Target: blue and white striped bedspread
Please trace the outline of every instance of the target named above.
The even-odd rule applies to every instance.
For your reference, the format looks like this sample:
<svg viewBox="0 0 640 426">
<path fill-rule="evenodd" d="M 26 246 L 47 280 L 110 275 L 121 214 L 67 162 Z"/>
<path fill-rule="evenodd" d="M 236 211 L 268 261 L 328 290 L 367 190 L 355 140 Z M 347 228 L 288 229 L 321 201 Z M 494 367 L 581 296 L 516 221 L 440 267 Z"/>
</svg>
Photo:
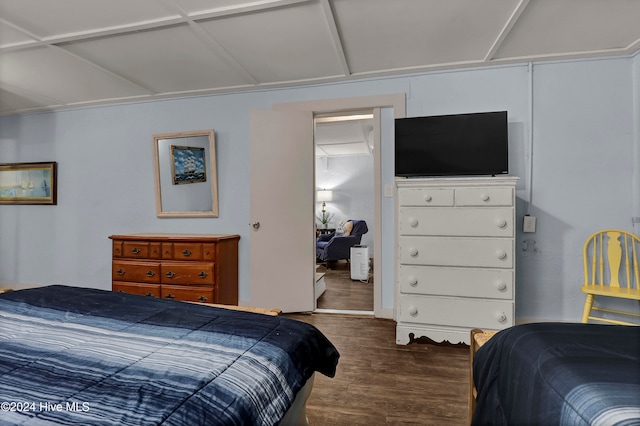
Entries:
<svg viewBox="0 0 640 426">
<path fill-rule="evenodd" d="M 493 426 L 510 425 L 623 426 L 640 425 L 640 327 L 611 325 L 563 323 L 533 323 L 515 326 L 499 332 L 480 348 L 474 357 L 473 372 L 478 394 L 476 410 L 473 414 L 473 425 L 489 425 Z"/>
<path fill-rule="evenodd" d="M 284 317 L 275 317 L 99 290 L 59 286 L 40 288 L 0 294 L 0 424 L 5 425 L 266 425 L 277 424 L 291 404 L 296 394 L 316 370 L 333 378 L 339 355 L 334 346 L 314 326 Z"/>
</svg>

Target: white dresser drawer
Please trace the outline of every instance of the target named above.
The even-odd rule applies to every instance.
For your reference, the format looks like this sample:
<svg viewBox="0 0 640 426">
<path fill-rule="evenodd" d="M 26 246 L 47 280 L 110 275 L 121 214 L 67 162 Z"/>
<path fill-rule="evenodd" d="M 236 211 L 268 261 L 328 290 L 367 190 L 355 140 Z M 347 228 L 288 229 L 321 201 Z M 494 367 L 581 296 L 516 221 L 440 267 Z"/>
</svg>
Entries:
<svg viewBox="0 0 640 426">
<path fill-rule="evenodd" d="M 508 301 L 456 298 L 400 295 L 399 308 L 399 315 L 400 321 L 408 323 L 431 324 L 446 324 L 450 326 L 495 329 L 502 329 L 513 325 L 513 303 Z"/>
<path fill-rule="evenodd" d="M 455 193 L 455 200 L 456 206 L 514 206 L 514 192 L 512 188 L 507 188 L 473 187 L 471 188 L 456 188 Z"/>
<path fill-rule="evenodd" d="M 513 209 L 509 207 L 487 208 L 476 207 L 468 208 L 445 207 L 428 209 L 417 207 L 407 207 L 400 210 L 399 225 L 400 235 L 451 236 L 477 236 L 500 237 L 514 237 L 513 214 Z"/>
<path fill-rule="evenodd" d="M 399 192 L 399 204 L 402 206 L 418 206 L 422 207 L 429 206 L 454 206 L 454 189 L 442 189 L 422 188 L 420 189 L 401 189 Z"/>
<path fill-rule="evenodd" d="M 399 265 L 399 280 L 400 292 L 406 294 L 415 294 L 470 297 L 479 298 L 513 300 L 513 270 L 459 268 Z"/>
<path fill-rule="evenodd" d="M 401 236 L 399 240 L 400 264 L 444 266 L 486 267 L 491 268 L 512 268 L 514 263 L 513 258 L 513 238 L 476 238 L 454 237 L 421 237 Z"/>
</svg>

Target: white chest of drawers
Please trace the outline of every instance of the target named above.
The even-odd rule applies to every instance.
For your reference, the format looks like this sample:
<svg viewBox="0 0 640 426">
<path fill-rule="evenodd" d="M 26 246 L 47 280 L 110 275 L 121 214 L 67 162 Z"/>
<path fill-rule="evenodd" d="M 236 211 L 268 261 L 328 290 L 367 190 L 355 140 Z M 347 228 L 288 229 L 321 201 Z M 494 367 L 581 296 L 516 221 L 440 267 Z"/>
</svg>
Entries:
<svg viewBox="0 0 640 426">
<path fill-rule="evenodd" d="M 515 277 L 515 188 L 518 177 L 475 177 L 471 178 L 441 178 L 397 179 L 397 224 L 398 246 L 396 298 L 396 343 L 407 344 L 412 338 L 427 337 L 438 342 L 469 343 L 470 329 L 478 328 L 499 330 L 514 325 Z"/>
</svg>

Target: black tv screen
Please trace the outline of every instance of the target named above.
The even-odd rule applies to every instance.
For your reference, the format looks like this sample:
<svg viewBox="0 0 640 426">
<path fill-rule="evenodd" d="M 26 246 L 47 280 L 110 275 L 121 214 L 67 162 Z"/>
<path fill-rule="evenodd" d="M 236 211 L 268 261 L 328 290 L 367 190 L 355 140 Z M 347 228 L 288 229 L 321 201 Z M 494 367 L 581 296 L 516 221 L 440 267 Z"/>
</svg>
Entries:
<svg viewBox="0 0 640 426">
<path fill-rule="evenodd" d="M 507 111 L 488 112 L 395 119 L 395 175 L 402 177 L 473 175 L 496 175 L 508 173 L 508 136 Z"/>
</svg>

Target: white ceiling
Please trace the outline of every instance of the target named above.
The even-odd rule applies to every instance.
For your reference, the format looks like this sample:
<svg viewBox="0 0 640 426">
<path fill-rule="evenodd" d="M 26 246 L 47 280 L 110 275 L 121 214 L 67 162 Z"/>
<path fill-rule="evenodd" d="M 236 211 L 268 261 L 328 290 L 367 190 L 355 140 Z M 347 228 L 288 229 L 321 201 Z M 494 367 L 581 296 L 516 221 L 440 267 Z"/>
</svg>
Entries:
<svg viewBox="0 0 640 426">
<path fill-rule="evenodd" d="M 0 0 L 0 114 L 6 114 L 116 102 L 134 101 L 335 81 L 411 72 L 554 59 L 632 54 L 640 49 L 640 0 L 183 0 Z"/>
<path fill-rule="evenodd" d="M 316 118 L 314 135 L 316 156 L 332 156 L 371 155 L 373 152 L 373 117 L 371 112 L 367 113 L 325 117 Z"/>
</svg>

